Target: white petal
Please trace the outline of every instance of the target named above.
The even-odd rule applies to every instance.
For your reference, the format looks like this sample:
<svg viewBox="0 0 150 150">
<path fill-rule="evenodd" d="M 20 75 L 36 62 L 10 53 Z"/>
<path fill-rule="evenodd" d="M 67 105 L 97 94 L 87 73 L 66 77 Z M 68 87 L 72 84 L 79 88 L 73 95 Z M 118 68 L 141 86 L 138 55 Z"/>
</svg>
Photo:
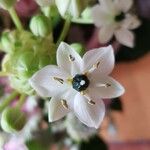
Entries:
<svg viewBox="0 0 150 150">
<path fill-rule="evenodd" d="M 91 80 L 90 84 L 90 88 L 89 86 L 88 91 L 89 96 L 93 99 L 95 99 L 99 100 L 101 98 L 115 98 L 121 96 L 124 92 L 125 91 L 122 85 L 112 78 L 111 77 L 107 77 L 93 76 L 91 74 L 90 82 Z M 110 84 L 110 86 L 103 86 L 106 84 Z"/>
<path fill-rule="evenodd" d="M 100 63 L 99 67 L 93 72 L 93 73 L 101 75 L 107 75 L 111 73 L 114 67 L 114 52 L 112 47 L 110 46 L 106 47 L 104 47 L 88 51 L 88 53 L 87 51 L 83 57 L 84 67 L 85 72 L 86 72 L 94 66 L 92 65 L 96 65 L 99 61 Z"/>
<path fill-rule="evenodd" d="M 92 16 L 94 23 L 97 27 L 101 27 L 101 26 L 109 24 L 110 22 L 109 16 L 111 16 L 109 14 L 101 9 L 100 5 L 95 5 L 92 9 Z"/>
<path fill-rule="evenodd" d="M 127 15 L 126 19 L 124 20 L 122 26 L 127 29 L 135 29 L 141 25 L 141 23 L 139 19 L 135 16 L 131 15 Z"/>
<path fill-rule="evenodd" d="M 59 12 L 61 15 L 61 16 L 65 16 L 65 15 L 67 11 L 68 6 L 70 2 L 70 0 L 65 0 L 65 3 L 64 0 L 55 0 L 55 3 L 57 7 Z"/>
<path fill-rule="evenodd" d="M 64 82 L 62 85 L 59 81 L 55 80 L 54 81 L 54 77 L 60 78 L 64 80 L 66 80 L 69 75 L 61 69 L 58 67 L 53 65 L 49 65 L 45 67 L 39 71 L 35 73 L 32 77 L 29 82 L 30 82 L 31 85 L 40 96 L 45 97 L 50 97 L 55 96 L 62 93 L 63 92 L 69 87 L 67 87 L 68 85 Z"/>
<path fill-rule="evenodd" d="M 60 99 L 58 97 L 55 97 L 51 98 L 51 99 L 49 103 L 48 110 L 48 114 L 49 122 L 52 122 L 58 120 L 62 118 L 68 113 L 69 113 L 69 109 L 65 109 L 62 104 Z"/>
<path fill-rule="evenodd" d="M 113 0 L 99 0 L 99 1 L 101 8 L 102 9 L 106 12 L 113 14 L 117 13 L 116 12 L 115 7 Z"/>
<path fill-rule="evenodd" d="M 73 110 L 74 106 L 74 100 L 75 96 L 77 93 L 77 91 L 72 88 L 71 88 L 63 94 L 61 95 L 61 99 L 63 99 L 67 101 L 68 107 L 70 110 Z"/>
<path fill-rule="evenodd" d="M 79 54 L 67 44 L 63 42 L 62 41 L 58 48 L 57 53 L 57 63 L 59 67 L 60 67 L 70 74 L 73 75 L 76 73 L 80 73 L 82 69 L 82 60 Z M 74 61 L 70 61 L 69 56 L 73 57 L 75 59 Z"/>
<path fill-rule="evenodd" d="M 90 127 L 99 128 L 100 125 L 104 117 L 105 112 L 105 108 L 104 104 L 102 100 L 96 101 L 98 102 L 94 105 L 92 105 L 88 104 L 88 100 L 83 96 L 79 93 L 78 93 L 75 98 L 74 101 L 74 110 L 75 114 L 81 122 Z"/>
<path fill-rule="evenodd" d="M 133 0 L 115 0 L 115 4 L 117 5 L 118 9 L 122 10 L 123 12 L 127 12 L 131 7 L 133 3 Z"/>
<path fill-rule="evenodd" d="M 118 41 L 122 44 L 129 47 L 133 48 L 134 46 L 134 36 L 133 32 L 130 31 L 126 29 L 121 28 L 123 29 L 120 29 L 115 32 L 115 36 Z"/>
<path fill-rule="evenodd" d="M 99 39 L 100 43 L 106 43 L 110 41 L 110 40 L 113 36 L 114 30 L 112 26 L 105 26 L 101 28 L 99 32 Z"/>
</svg>

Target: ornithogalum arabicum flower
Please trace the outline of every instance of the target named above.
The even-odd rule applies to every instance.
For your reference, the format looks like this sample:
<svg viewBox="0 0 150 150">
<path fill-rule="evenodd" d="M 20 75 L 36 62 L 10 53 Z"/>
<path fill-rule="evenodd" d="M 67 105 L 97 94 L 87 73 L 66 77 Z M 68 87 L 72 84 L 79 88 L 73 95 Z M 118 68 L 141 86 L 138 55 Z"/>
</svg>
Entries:
<svg viewBox="0 0 150 150">
<path fill-rule="evenodd" d="M 73 111 L 80 121 L 87 125 L 87 126 L 92 127 L 98 128 L 102 122 L 105 112 L 105 108 L 102 98 L 112 98 L 120 96 L 124 93 L 124 88 L 116 81 L 112 78 L 108 76 L 111 72 L 114 66 L 114 56 L 113 49 L 111 46 L 100 48 L 94 49 L 85 53 L 82 59 L 79 54 L 66 43 L 62 42 L 58 48 L 57 53 L 57 66 L 53 65 L 49 65 L 40 70 L 34 74 L 30 80 L 31 85 L 36 91 L 40 95 L 44 97 L 51 97 L 49 104 L 49 122 L 55 121 L 65 116 L 69 112 Z"/>
<path fill-rule="evenodd" d="M 106 43 L 111 40 L 112 37 L 115 36 L 118 42 L 129 47 L 134 47 L 134 35 L 132 31 L 129 31 L 136 28 L 140 25 L 140 22 L 136 16 L 129 13 L 129 11 L 132 5 L 133 1 L 134 0 L 99 0 L 100 4 L 95 5 L 92 10 L 92 14 L 95 25 L 100 28 L 99 37 L 101 43 Z"/>
</svg>

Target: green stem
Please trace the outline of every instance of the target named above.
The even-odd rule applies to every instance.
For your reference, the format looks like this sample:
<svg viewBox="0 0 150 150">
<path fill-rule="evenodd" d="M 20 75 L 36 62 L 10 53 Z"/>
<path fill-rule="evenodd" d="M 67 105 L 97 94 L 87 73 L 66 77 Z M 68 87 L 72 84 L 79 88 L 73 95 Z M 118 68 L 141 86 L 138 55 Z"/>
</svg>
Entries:
<svg viewBox="0 0 150 150">
<path fill-rule="evenodd" d="M 18 108 L 22 107 L 22 106 L 25 102 L 26 99 L 26 95 L 25 94 L 21 94 L 19 101 L 17 105 L 17 107 L 20 107 Z"/>
<path fill-rule="evenodd" d="M 11 17 L 15 25 L 18 30 L 23 30 L 23 27 L 21 22 L 14 8 L 11 8 L 8 10 Z"/>
<path fill-rule="evenodd" d="M 70 27 L 71 23 L 70 17 L 68 17 L 65 22 L 63 28 L 63 29 L 59 38 L 56 44 L 57 48 L 61 42 L 62 41 L 64 40 L 67 35 L 68 32 Z"/>
<path fill-rule="evenodd" d="M 13 100 L 17 97 L 18 93 L 18 92 L 15 91 L 13 92 L 5 99 L 4 100 L 0 105 L 0 112 L 2 112 Z"/>
</svg>

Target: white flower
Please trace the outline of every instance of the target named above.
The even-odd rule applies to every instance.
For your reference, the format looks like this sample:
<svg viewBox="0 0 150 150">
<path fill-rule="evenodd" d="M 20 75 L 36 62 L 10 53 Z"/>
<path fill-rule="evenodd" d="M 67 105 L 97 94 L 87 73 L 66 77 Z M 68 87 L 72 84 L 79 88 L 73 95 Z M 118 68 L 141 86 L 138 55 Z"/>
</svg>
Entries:
<svg viewBox="0 0 150 150">
<path fill-rule="evenodd" d="M 68 13 L 71 17 L 76 18 L 78 18 L 81 14 L 83 10 L 84 10 L 88 3 L 88 1 L 86 0 L 81 0 L 83 1 L 79 0 L 55 0 L 56 5 L 58 9 L 58 10 L 62 17 L 66 18 L 68 15 Z"/>
<path fill-rule="evenodd" d="M 102 121 L 104 116 L 105 109 L 104 104 L 101 98 L 112 98 L 117 97 L 124 93 L 124 88 L 120 84 L 110 77 L 108 76 L 111 72 L 114 66 L 114 55 L 112 47 L 110 46 L 102 48 L 94 49 L 85 53 L 82 59 L 79 54 L 66 43 L 62 42 L 58 48 L 57 53 L 57 62 L 58 66 L 53 65 L 49 65 L 45 67 L 33 75 L 33 76 L 30 80 L 31 86 L 36 90 L 38 94 L 44 97 L 52 97 L 49 103 L 49 120 L 50 122 L 58 120 L 64 116 L 72 110 L 78 118 L 82 122 L 88 126 L 98 128 Z"/>
<path fill-rule="evenodd" d="M 92 14 L 94 22 L 96 26 L 101 28 L 99 34 L 99 39 L 101 43 L 107 43 L 113 36 L 114 35 L 119 42 L 124 45 L 130 47 L 134 47 L 134 35 L 132 31 L 129 31 L 136 28 L 141 24 L 137 17 L 134 15 L 129 14 L 128 12 L 131 7 L 133 3 L 133 1 L 131 0 L 99 0 L 100 4 L 95 5 L 92 9 Z"/>
</svg>

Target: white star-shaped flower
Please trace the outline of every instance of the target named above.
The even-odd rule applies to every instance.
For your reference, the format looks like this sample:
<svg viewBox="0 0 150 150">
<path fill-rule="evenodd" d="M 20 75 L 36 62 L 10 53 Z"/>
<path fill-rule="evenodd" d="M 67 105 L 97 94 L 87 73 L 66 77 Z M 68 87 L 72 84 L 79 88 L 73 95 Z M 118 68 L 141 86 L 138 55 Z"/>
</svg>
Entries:
<svg viewBox="0 0 150 150">
<path fill-rule="evenodd" d="M 33 75 L 33 76 L 30 80 L 31 86 L 35 89 L 37 93 L 43 97 L 51 97 L 49 104 L 49 120 L 50 122 L 58 120 L 65 116 L 68 113 L 72 111 L 78 118 L 82 122 L 88 126 L 98 128 L 102 121 L 105 113 L 105 108 L 102 98 L 112 98 L 120 96 L 124 93 L 124 88 L 115 80 L 108 76 L 111 72 L 114 66 L 114 55 L 113 50 L 111 46 L 95 49 L 88 51 L 84 55 L 82 59 L 79 54 L 66 43 L 62 42 L 58 48 L 57 53 L 57 62 L 58 66 L 53 65 L 49 65 L 45 67 Z"/>
<path fill-rule="evenodd" d="M 101 43 L 106 43 L 109 41 L 110 41 L 114 34 L 115 38 L 116 36 L 117 41 L 126 46 L 130 47 L 134 47 L 134 35 L 132 31 L 130 30 L 137 28 L 141 24 L 137 17 L 128 13 L 133 3 L 133 0 L 99 0 L 99 2 L 100 4 L 95 5 L 92 9 L 92 15 L 94 22 L 96 26 L 101 28 L 99 32 L 99 39 Z"/>
</svg>

